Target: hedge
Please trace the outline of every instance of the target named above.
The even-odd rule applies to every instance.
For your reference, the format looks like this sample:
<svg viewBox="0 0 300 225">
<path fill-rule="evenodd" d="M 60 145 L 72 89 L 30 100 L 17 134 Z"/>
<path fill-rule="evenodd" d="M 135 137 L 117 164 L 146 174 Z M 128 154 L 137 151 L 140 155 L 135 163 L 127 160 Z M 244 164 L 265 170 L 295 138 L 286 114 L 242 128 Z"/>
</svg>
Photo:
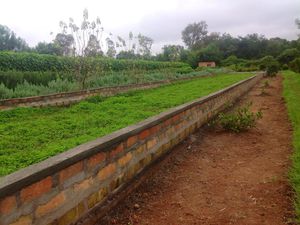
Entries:
<svg viewBox="0 0 300 225">
<path fill-rule="evenodd" d="M 14 70 L 18 71 L 43 72 L 47 71 L 60 72 L 70 72 L 74 71 L 79 62 L 80 58 L 68 57 L 64 57 L 42 54 L 33 53 L 5 52 L 0 52 L 0 71 L 10 71 Z M 156 61 L 134 60 L 128 60 L 105 58 L 88 58 L 84 59 L 84 62 L 91 65 L 99 68 L 103 71 L 111 71 L 136 70 L 158 70 L 162 69 L 183 70 L 191 70 L 191 68 L 188 64 L 179 62 L 160 62 Z"/>
</svg>

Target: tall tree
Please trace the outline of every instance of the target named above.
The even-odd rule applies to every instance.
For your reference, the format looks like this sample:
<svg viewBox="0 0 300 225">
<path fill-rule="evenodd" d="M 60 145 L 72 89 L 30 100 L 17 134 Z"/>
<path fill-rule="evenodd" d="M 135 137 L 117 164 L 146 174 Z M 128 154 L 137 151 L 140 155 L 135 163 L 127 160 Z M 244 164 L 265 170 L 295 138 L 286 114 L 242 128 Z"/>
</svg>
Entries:
<svg viewBox="0 0 300 225">
<path fill-rule="evenodd" d="M 182 39 L 189 49 L 195 49 L 201 47 L 206 36 L 208 32 L 207 29 L 207 25 L 205 21 L 201 21 L 201 22 L 189 24 L 182 32 Z"/>
<path fill-rule="evenodd" d="M 133 33 L 130 31 L 128 35 L 128 38 L 122 38 L 121 36 L 117 36 L 116 47 L 118 50 L 117 58 L 120 59 L 134 59 L 139 58 L 139 56 L 136 52 L 136 48 L 137 44 L 135 39 Z"/>
<path fill-rule="evenodd" d="M 86 57 L 93 56 L 103 56 L 102 46 L 102 42 L 103 28 L 100 21 L 99 17 L 92 21 L 89 20 L 88 10 L 84 8 L 83 15 L 83 19 L 80 25 L 77 25 L 71 17 L 68 24 L 62 21 L 60 23 L 61 32 L 57 34 L 54 43 L 58 43 L 60 47 L 62 47 L 64 55 L 72 56 L 76 56 L 76 65 L 74 71 L 76 78 L 81 85 L 82 90 L 86 88 L 86 83 L 89 77 L 96 73 L 100 73 L 102 69 L 95 65 L 94 60 L 90 60 Z"/>
<path fill-rule="evenodd" d="M 29 50 L 28 44 L 21 38 L 16 36 L 16 34 L 6 26 L 0 25 L 0 50 L 7 50 L 22 51 Z"/>
<path fill-rule="evenodd" d="M 295 25 L 296 24 L 298 29 L 300 29 L 300 19 L 298 17 L 295 21 Z M 300 37 L 300 33 L 298 36 Z"/>
<path fill-rule="evenodd" d="M 42 54 L 59 55 L 63 55 L 63 50 L 57 43 L 51 42 L 53 43 L 40 42 L 35 46 L 34 51 L 36 51 L 38 53 Z"/>
<path fill-rule="evenodd" d="M 138 47 L 138 53 L 142 55 L 144 59 L 150 58 L 151 54 L 151 50 L 153 42 L 153 39 L 144 35 L 140 34 L 139 33 L 137 37 L 139 46 Z"/>
<path fill-rule="evenodd" d="M 64 33 L 58 33 L 55 38 L 53 42 L 53 45 L 55 45 L 59 46 L 60 52 L 61 55 L 66 56 L 71 56 L 75 55 L 74 40 L 74 39 L 73 35 Z"/>
<path fill-rule="evenodd" d="M 249 34 L 244 37 L 239 37 L 239 39 L 237 53 L 236 53 L 238 57 L 247 59 L 251 59 L 260 58 L 264 56 L 267 40 L 263 35 L 259 35 L 255 33 L 253 34 Z"/>
<path fill-rule="evenodd" d="M 162 49 L 163 51 L 161 56 L 163 61 L 180 61 L 184 50 L 184 47 L 179 45 L 165 45 Z"/>
<path fill-rule="evenodd" d="M 103 28 L 100 21 L 99 17 L 92 21 L 89 20 L 88 10 L 84 8 L 83 15 L 83 19 L 80 25 L 77 25 L 71 17 L 68 24 L 62 21 L 60 23 L 61 33 L 57 34 L 55 40 L 59 45 L 65 49 L 65 53 L 69 54 L 71 53 L 75 55 L 82 56 L 90 56 L 103 55 L 102 48 L 102 40 Z"/>
<path fill-rule="evenodd" d="M 116 49 L 115 42 L 113 41 L 111 37 L 108 37 L 106 38 L 107 50 L 106 54 L 107 56 L 112 58 L 116 56 Z M 111 32 L 110 35 L 111 36 L 112 36 Z"/>
</svg>

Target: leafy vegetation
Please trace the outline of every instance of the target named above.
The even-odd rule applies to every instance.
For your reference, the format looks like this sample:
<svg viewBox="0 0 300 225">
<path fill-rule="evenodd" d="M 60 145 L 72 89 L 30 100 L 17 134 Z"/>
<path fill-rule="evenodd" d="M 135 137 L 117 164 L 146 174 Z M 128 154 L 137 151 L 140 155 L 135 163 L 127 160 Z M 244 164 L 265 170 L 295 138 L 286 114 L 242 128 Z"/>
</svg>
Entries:
<svg viewBox="0 0 300 225">
<path fill-rule="evenodd" d="M 53 72 L 25 72 L 7 71 L 5 72 L 0 72 L 0 79 L 3 83 L 0 82 L 0 99 L 24 97 L 50 94 L 62 92 L 78 91 L 82 88 L 79 82 L 73 79 L 70 74 L 64 74 L 60 75 Z M 200 71 L 188 72 L 188 70 L 184 73 L 176 73 L 165 70 L 138 72 L 140 71 L 113 72 L 104 74 L 100 76 L 94 74 L 85 81 L 85 88 L 89 89 L 102 87 L 141 83 L 160 81 L 169 79 L 188 78 L 205 75 L 225 73 L 229 73 L 231 70 L 220 68 L 208 68 Z"/>
<path fill-rule="evenodd" d="M 57 56 L 32 53 L 0 52 L 0 71 L 9 71 L 13 70 L 20 71 L 39 71 L 70 72 L 74 72 L 74 68 L 78 65 L 79 58 L 69 57 L 61 57 Z M 174 69 L 174 70 L 189 67 L 189 65 L 185 63 L 179 62 L 160 62 L 156 61 L 136 60 L 118 60 L 109 58 L 97 57 L 88 57 L 85 61 L 86 64 L 92 66 L 93 70 L 105 72 L 118 71 L 145 70 Z"/>
<path fill-rule="evenodd" d="M 294 150 L 292 158 L 292 168 L 290 174 L 290 179 L 295 192 L 296 197 L 295 202 L 295 206 L 298 222 L 300 222 L 300 112 L 300 100 L 299 102 L 300 96 L 300 74 L 289 71 L 283 71 L 284 79 L 284 83 L 283 81 L 284 89 L 283 94 L 286 102 L 288 111 L 289 117 L 292 123 L 293 129 L 293 144 Z"/>
<path fill-rule="evenodd" d="M 96 97 L 69 107 L 29 108 L 18 108 L 7 111 L 0 111 L 0 175 L 5 175 L 14 171 L 45 159 L 78 145 L 97 138 L 164 111 L 170 108 L 208 94 L 230 85 L 252 75 L 247 73 L 245 74 L 226 74 L 215 76 L 207 77 L 191 81 L 179 82 L 175 84 L 149 90 L 137 91 L 107 98 Z"/>
<path fill-rule="evenodd" d="M 297 73 L 300 73 L 300 57 L 298 58 L 297 58 L 290 62 L 290 65 L 289 63 L 291 70 L 292 70 Z"/>
<path fill-rule="evenodd" d="M 276 76 L 279 71 L 280 67 L 278 62 L 270 62 L 266 67 L 266 72 L 267 76 L 273 77 Z"/>
<path fill-rule="evenodd" d="M 217 120 L 217 124 L 220 124 L 223 129 L 231 131 L 238 133 L 249 129 L 255 127 L 256 123 L 258 119 L 262 118 L 262 113 L 263 112 L 259 111 L 255 113 L 249 110 L 252 103 L 250 103 L 245 106 L 237 109 L 232 113 L 220 113 L 218 116 Z"/>
</svg>

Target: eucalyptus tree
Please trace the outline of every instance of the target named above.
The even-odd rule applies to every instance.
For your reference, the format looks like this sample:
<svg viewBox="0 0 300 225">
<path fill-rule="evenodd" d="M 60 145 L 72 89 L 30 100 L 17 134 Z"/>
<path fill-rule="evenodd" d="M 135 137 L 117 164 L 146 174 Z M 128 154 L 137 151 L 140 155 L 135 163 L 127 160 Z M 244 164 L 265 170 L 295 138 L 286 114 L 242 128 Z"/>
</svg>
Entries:
<svg viewBox="0 0 300 225">
<path fill-rule="evenodd" d="M 27 43 L 22 38 L 18 37 L 17 36 L 13 31 L 6 26 L 0 24 L 0 50 L 6 50 L 21 51 L 25 51 L 30 49 Z"/>
</svg>

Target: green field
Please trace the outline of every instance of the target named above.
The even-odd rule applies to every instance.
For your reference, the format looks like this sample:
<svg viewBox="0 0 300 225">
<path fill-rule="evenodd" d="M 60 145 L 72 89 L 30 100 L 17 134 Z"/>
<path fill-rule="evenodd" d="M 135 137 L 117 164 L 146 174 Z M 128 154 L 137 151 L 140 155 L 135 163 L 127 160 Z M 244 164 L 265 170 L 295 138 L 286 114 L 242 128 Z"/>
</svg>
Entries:
<svg viewBox="0 0 300 225">
<path fill-rule="evenodd" d="M 296 214 L 299 221 L 300 221 L 300 74 L 295 73 L 290 71 L 286 71 L 282 74 L 284 74 L 284 97 L 286 101 L 289 115 L 293 128 L 293 141 L 294 151 L 292 159 L 293 161 L 292 169 L 290 174 L 290 178 L 294 189 L 296 194 L 295 206 L 296 210 Z"/>
<path fill-rule="evenodd" d="M 196 80 L 181 82 L 149 90 L 138 91 L 107 98 L 94 97 L 70 107 L 32 108 L 19 108 L 8 111 L 0 111 L 0 175 L 2 176 L 13 172 L 19 169 L 43 160 L 49 157 L 67 150 L 78 145 L 105 135 L 124 127 L 136 123 L 170 108 L 209 94 L 253 75 L 249 73 L 242 74 L 225 74 L 209 77 L 201 78 Z"/>
</svg>

